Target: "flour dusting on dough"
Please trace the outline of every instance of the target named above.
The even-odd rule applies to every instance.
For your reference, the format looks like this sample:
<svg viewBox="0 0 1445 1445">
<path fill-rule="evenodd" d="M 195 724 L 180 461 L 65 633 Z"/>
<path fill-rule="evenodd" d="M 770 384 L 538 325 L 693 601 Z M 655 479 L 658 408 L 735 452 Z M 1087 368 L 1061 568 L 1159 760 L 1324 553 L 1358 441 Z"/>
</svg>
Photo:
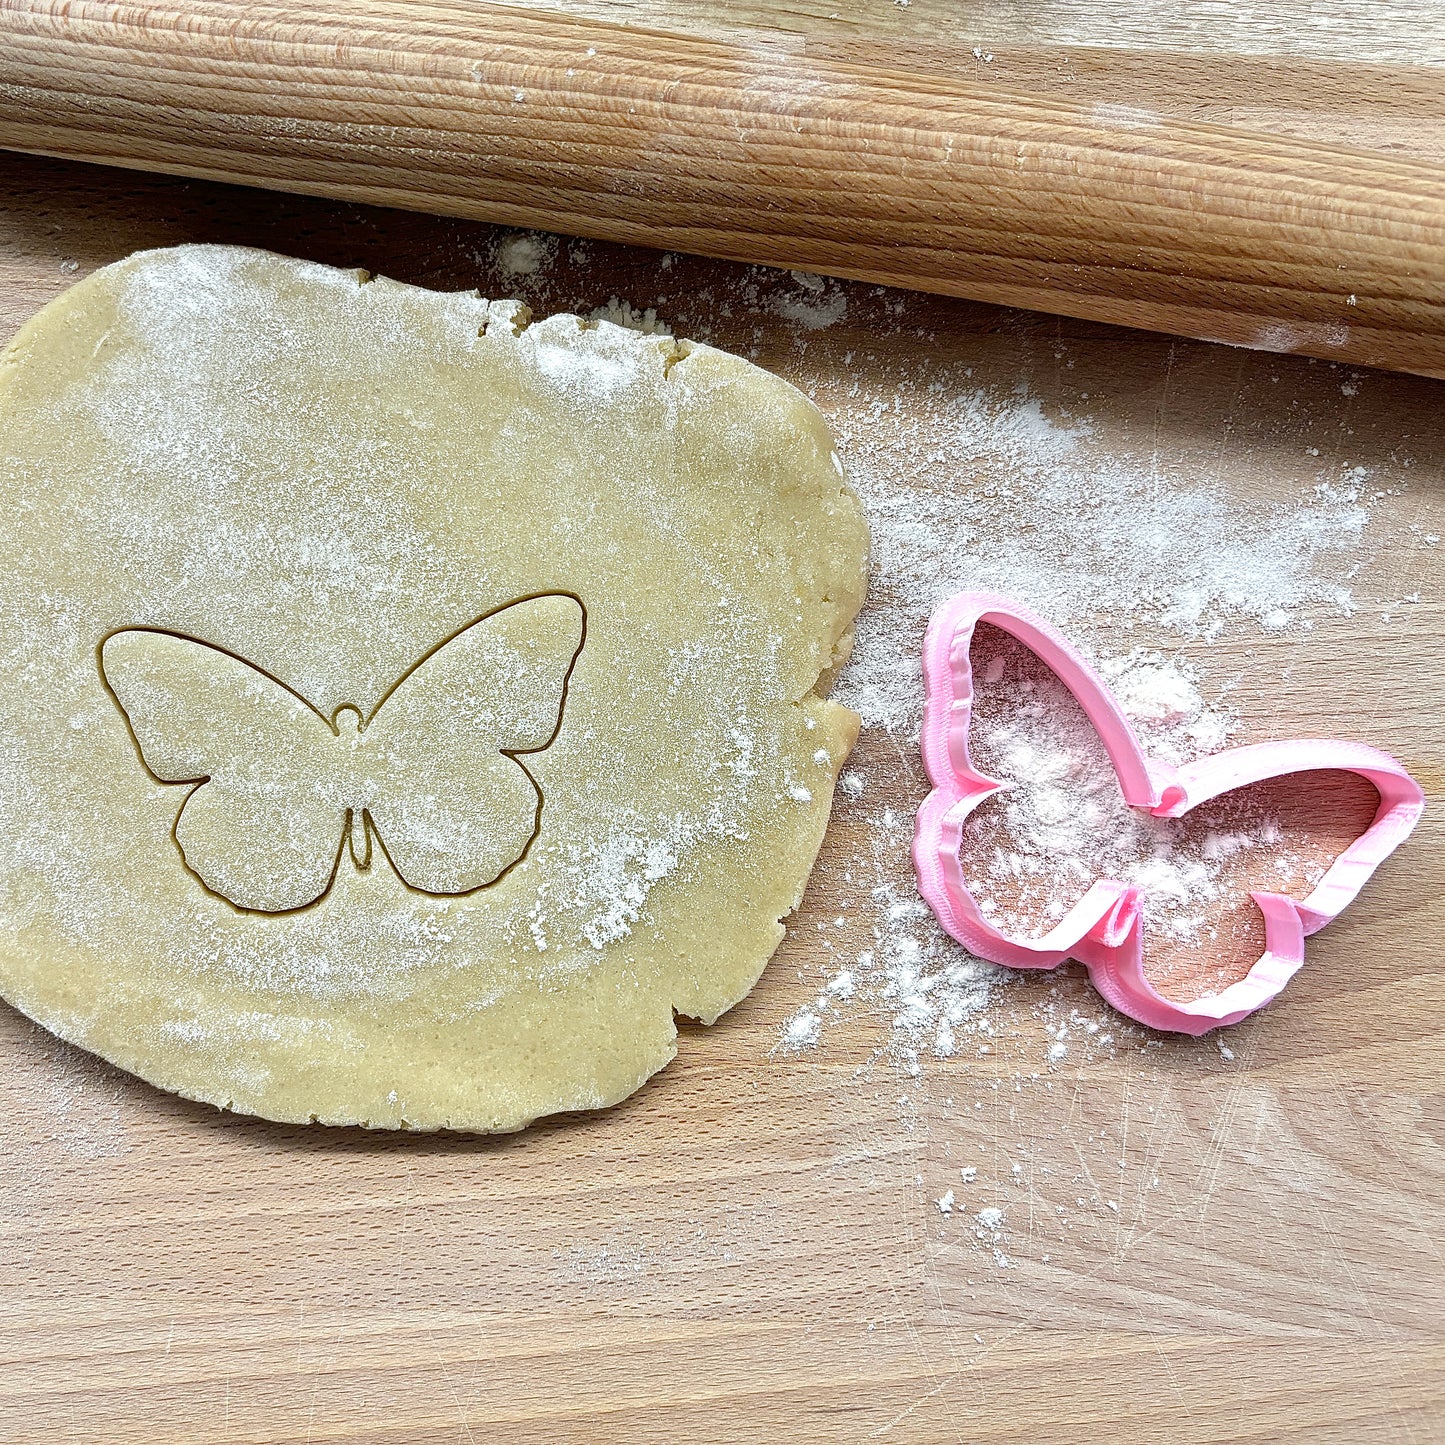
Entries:
<svg viewBox="0 0 1445 1445">
<path fill-rule="evenodd" d="M 393 1123 L 456 1120 L 444 1092 L 477 1128 L 621 1098 L 670 1056 L 674 1007 L 710 1019 L 744 995 L 774 947 L 818 845 L 850 718 L 811 694 L 861 594 L 865 532 L 818 415 L 788 386 L 734 358 L 680 341 L 620 308 L 623 324 L 562 314 L 539 320 L 468 291 L 442 294 L 241 249 L 197 247 L 143 255 L 91 278 L 57 305 L 80 309 L 33 344 L 42 359 L 84 333 L 88 358 L 12 408 L 0 464 L 27 527 L 12 537 L 10 624 L 0 632 L 0 663 L 30 687 L 0 698 L 0 889 L 9 922 L 90 971 L 130 960 L 120 990 L 21 999 L 48 1024 L 105 1051 L 104 1029 L 118 1027 L 123 1058 L 161 1060 L 164 1080 L 238 1107 Z M 281 681 L 328 718 L 345 705 L 367 718 L 418 661 L 501 605 L 558 591 L 578 597 L 587 621 L 555 738 L 521 757 L 541 799 L 537 833 L 496 884 L 456 897 L 410 893 L 379 850 L 362 872 L 345 852 L 319 903 L 256 920 L 199 887 L 170 834 L 185 792 L 149 777 L 102 682 L 95 649 L 115 630 L 176 632 Z M 228 852 L 225 875 L 243 890 L 254 872 L 223 815 L 200 814 Z M 551 242 L 512 238 L 496 262 L 526 276 L 557 253 Z M 273 843 L 325 863 L 344 827 L 338 803 L 333 835 L 286 832 Z M 369 1103 L 266 1103 L 328 1085 L 378 1087 Z M 224 734 L 234 749 L 259 748 L 238 702 Z M 23 359 L 6 383 L 21 395 L 46 361 Z M 465 1069 L 426 1059 L 470 1037 Z M 419 811 L 411 845 L 425 853 L 439 836 Z M 260 765 L 226 797 L 261 797 Z M 485 846 L 486 819 L 448 823 Z"/>
</svg>

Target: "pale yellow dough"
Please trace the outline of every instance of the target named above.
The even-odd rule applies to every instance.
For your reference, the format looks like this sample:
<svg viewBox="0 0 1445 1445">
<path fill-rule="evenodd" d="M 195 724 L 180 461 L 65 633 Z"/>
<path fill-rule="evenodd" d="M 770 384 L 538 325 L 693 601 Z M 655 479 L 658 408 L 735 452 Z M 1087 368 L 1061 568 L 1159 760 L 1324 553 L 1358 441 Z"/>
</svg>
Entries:
<svg viewBox="0 0 1445 1445">
<path fill-rule="evenodd" d="M 548 1112 L 604 1106 L 626 1097 L 675 1053 L 674 1010 L 711 1022 L 748 992 L 779 941 L 818 850 L 856 717 L 818 695 L 846 653 L 866 578 L 866 528 L 818 412 L 790 385 L 718 350 L 563 315 L 532 323 L 517 305 L 419 289 L 243 248 L 188 247 L 137 254 L 74 286 L 26 326 L 0 362 L 0 992 L 46 1027 L 166 1089 L 271 1119 L 419 1128 L 510 1130 Z"/>
</svg>

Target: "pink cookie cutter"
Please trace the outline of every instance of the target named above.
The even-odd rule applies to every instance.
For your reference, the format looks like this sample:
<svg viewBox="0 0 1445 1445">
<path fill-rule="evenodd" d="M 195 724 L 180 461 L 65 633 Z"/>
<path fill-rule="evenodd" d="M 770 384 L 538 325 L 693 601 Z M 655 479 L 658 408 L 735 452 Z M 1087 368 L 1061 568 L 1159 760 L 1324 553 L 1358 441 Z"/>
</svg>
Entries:
<svg viewBox="0 0 1445 1445">
<path fill-rule="evenodd" d="M 1152 1027 L 1196 1035 L 1238 1021 L 1273 999 L 1304 963 L 1304 938 L 1327 925 L 1352 901 L 1380 863 L 1409 835 L 1424 810 L 1423 790 L 1394 758 L 1369 746 L 1343 741 L 1279 740 L 1223 751 L 1178 768 L 1148 757 L 1107 685 L 1060 633 L 1026 608 L 992 593 L 964 593 L 940 605 L 931 619 L 924 648 L 925 713 L 920 744 L 932 790 L 918 813 L 913 854 L 921 894 L 948 933 L 985 960 L 1016 968 L 1053 968 L 1070 956 L 1084 963 L 1097 990 L 1119 1011 Z M 1366 778 L 1378 791 L 1380 803 L 1369 828 L 1342 852 L 1304 900 L 1265 891 L 1250 894 L 1264 916 L 1266 949 L 1246 977 L 1219 992 L 1181 1004 L 1162 996 L 1145 978 L 1140 890 L 1117 880 L 1099 879 L 1051 930 L 1037 939 L 1011 937 L 985 919 L 964 878 L 960 852 L 964 822 L 975 807 L 1006 786 L 974 770 L 968 747 L 973 698 L 971 644 L 979 621 L 997 626 L 1024 644 L 1055 672 L 1091 719 L 1114 766 L 1126 804 L 1172 819 L 1217 796 L 1264 780 L 1313 770 L 1344 770 Z"/>
</svg>

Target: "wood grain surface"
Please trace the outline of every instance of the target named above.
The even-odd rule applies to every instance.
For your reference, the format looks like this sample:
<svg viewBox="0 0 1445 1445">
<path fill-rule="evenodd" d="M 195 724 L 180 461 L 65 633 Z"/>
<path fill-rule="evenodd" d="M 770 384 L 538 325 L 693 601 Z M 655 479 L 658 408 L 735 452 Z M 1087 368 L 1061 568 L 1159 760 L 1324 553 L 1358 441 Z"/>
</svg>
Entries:
<svg viewBox="0 0 1445 1445">
<path fill-rule="evenodd" d="M 876 836 L 866 810 L 919 801 L 918 764 L 897 740 L 866 729 L 854 761 L 871 788 L 857 808 L 842 799 L 807 899 L 753 997 L 710 1029 L 684 1024 L 676 1062 L 621 1108 L 488 1141 L 272 1127 L 162 1096 L 0 1011 L 0 1441 L 145 1442 L 780 1441 L 1435 1441 L 1445 1435 L 1445 967 L 1442 562 L 1422 538 L 1445 533 L 1445 455 L 1438 384 L 851 284 L 836 322 L 811 332 L 788 318 L 801 292 L 783 275 L 600 244 L 564 245 L 535 275 L 498 265 L 506 237 L 485 226 L 11 155 L 0 159 L 0 332 L 6 335 L 77 276 L 140 247 L 194 240 L 245 242 L 440 287 L 520 292 L 538 310 L 588 310 L 618 296 L 773 368 L 811 393 L 855 448 L 870 440 L 856 392 L 916 408 L 927 377 L 959 376 L 997 393 L 1025 385 L 1047 416 L 1086 406 L 1098 446 L 1170 473 L 1206 478 L 1242 502 L 1297 496 L 1319 465 L 1359 465 L 1387 483 L 1370 503 L 1369 545 L 1338 560 L 1361 605 L 1351 616 L 1321 606 L 1309 630 L 1182 643 L 1141 623 L 1108 641 L 1158 644 L 1199 665 L 1246 721 L 1243 737 L 1354 731 L 1408 761 L 1432 797 L 1422 828 L 1341 920 L 1311 942 L 1308 965 L 1277 1004 L 1217 1042 L 1159 1038 L 1112 1023 L 1078 974 L 1018 980 L 994 995 L 992 1052 L 925 1060 L 917 1077 L 892 1049 L 889 1011 L 846 1011 L 812 1052 L 781 1051 L 780 1029 L 836 966 L 822 940 Z M 1053 1027 L 1075 1011 L 1118 1035 L 1049 1063 Z M 1180 109 L 1229 103 L 1208 71 L 1159 71 L 1132 57 L 1141 74 L 1197 76 L 1172 94 Z M 1435 121 L 1402 105 L 1388 143 L 1433 146 Z M 967 1209 L 1003 1208 L 1002 1268 Z M 956 1188 L 961 1213 L 944 1217 L 934 1201 Z M 985 510 L 970 520 L 986 536 L 1001 523 Z"/>
<path fill-rule="evenodd" d="M 16 148 L 444 213 L 846 276 L 1283 351 L 1445 376 L 1445 170 L 1413 157 L 1167 117 L 1151 106 L 1001 90 L 905 60 L 767 45 L 743 32 L 726 41 L 624 25 L 565 12 L 450 0 L 330 0 L 304 5 L 227 0 L 116 4 L 93 0 L 0 0 L 0 143 Z"/>
<path fill-rule="evenodd" d="M 910 37 L 931 53 L 970 55 L 975 45 L 993 57 L 971 57 L 979 67 L 1022 51 L 1053 51 L 1061 62 L 1082 53 L 1109 54 L 1138 69 L 1176 58 L 1225 73 L 1256 58 L 1284 61 L 1286 68 L 1325 62 L 1337 92 L 1347 96 L 1357 89 L 1360 69 L 1416 67 L 1445 61 L 1445 16 L 1433 0 L 1374 0 L 1368 7 L 1322 4 L 1315 0 L 1178 0 L 996 0 L 986 5 L 961 6 L 950 0 L 910 0 L 910 4 L 839 4 L 837 0 L 518 0 L 525 7 L 629 21 L 659 29 L 729 37 L 743 30 L 792 47 L 855 42 L 875 50 Z M 1269 106 L 1272 96 L 1239 97 L 1242 101 Z"/>
</svg>

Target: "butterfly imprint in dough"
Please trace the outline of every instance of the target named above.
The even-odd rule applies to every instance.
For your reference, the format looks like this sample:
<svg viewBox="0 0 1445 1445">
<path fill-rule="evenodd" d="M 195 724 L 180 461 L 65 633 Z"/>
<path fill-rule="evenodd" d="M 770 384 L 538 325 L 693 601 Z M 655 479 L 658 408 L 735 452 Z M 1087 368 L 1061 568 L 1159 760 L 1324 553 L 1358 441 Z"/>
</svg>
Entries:
<svg viewBox="0 0 1445 1445">
<path fill-rule="evenodd" d="M 543 796 L 521 757 L 550 748 L 560 729 L 568 685 L 585 638 L 585 609 L 571 594 L 548 593 L 497 608 L 451 636 L 408 670 L 366 716 L 351 704 L 337 707 L 329 717 L 277 678 L 223 648 L 175 632 L 143 626 L 109 633 L 98 648 L 102 681 L 124 716 L 144 767 L 156 781 L 190 787 L 171 830 L 186 867 L 207 890 L 245 911 L 279 915 L 311 906 L 329 892 L 348 848 L 358 870 L 369 870 L 375 844 L 407 888 L 441 897 L 467 894 L 495 883 L 526 855 L 540 828 Z"/>
</svg>

